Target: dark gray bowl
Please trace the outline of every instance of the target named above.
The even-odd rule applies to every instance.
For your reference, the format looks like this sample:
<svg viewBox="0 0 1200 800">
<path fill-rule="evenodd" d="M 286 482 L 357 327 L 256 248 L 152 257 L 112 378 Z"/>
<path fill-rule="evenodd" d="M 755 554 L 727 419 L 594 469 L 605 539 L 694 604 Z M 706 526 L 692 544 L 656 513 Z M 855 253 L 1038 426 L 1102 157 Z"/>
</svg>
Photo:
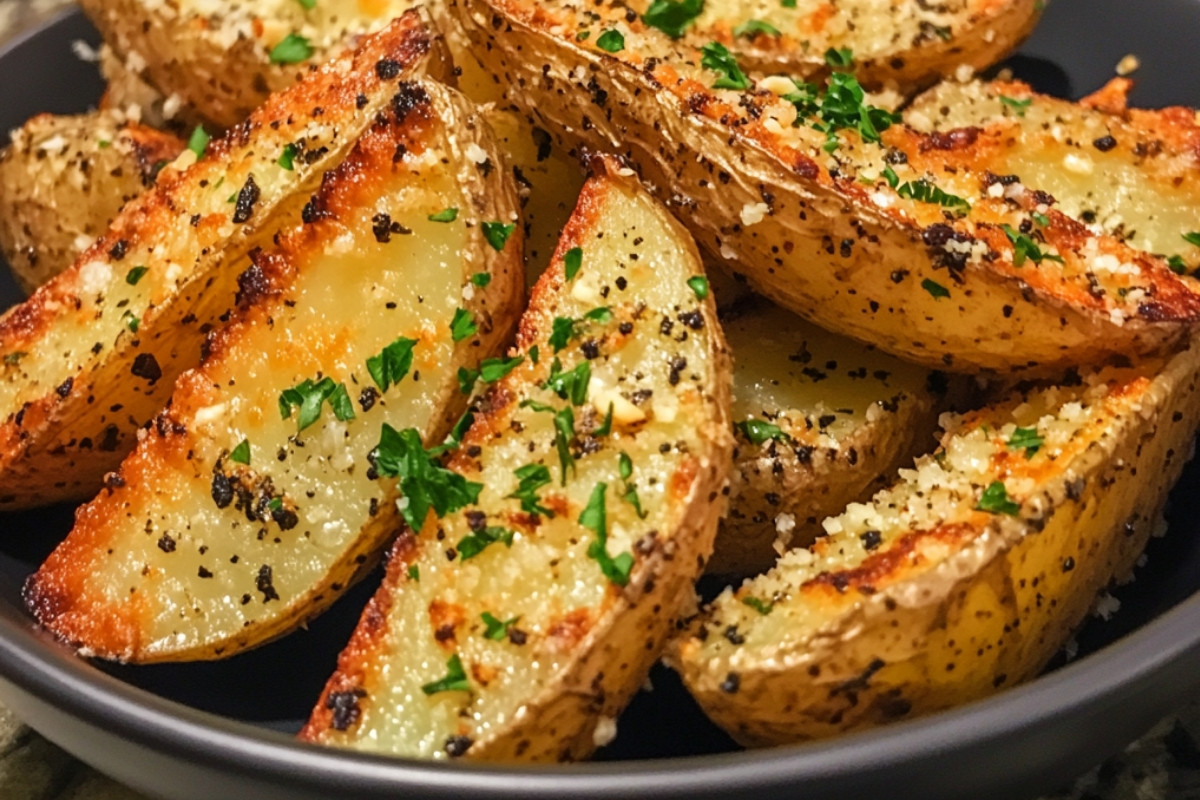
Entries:
<svg viewBox="0 0 1200 800">
<path fill-rule="evenodd" d="M 1081 658 L 1027 685 L 961 709 L 822 744 L 743 753 L 704 719 L 669 672 L 654 673 L 655 692 L 641 694 L 620 721 L 620 734 L 597 763 L 561 768 L 518 769 L 411 762 L 320 749 L 291 741 L 331 668 L 373 584 L 361 585 L 307 631 L 222 663 L 126 668 L 86 663 L 35 629 L 20 602 L 19 585 L 71 526 L 71 508 L 55 508 L 0 517 L 7 541 L 0 545 L 0 698 L 45 735 L 92 765 L 143 791 L 169 798 L 251 797 L 266 800 L 314 800 L 332 797 L 393 798 L 729 797 L 782 798 L 1014 798 L 1054 789 L 1124 746 L 1200 689 L 1200 467 L 1192 467 L 1174 493 L 1170 537 L 1153 542 L 1137 582 L 1117 593 L 1123 608 L 1110 623 L 1091 622 L 1079 635 Z M 1053 93 L 1075 97 L 1101 85 L 1123 54 L 1138 53 L 1144 64 L 1135 98 L 1138 105 L 1200 104 L 1200 52 L 1192 41 L 1200 27 L 1200 0 L 1055 0 L 1037 33 L 1010 63 L 1018 75 Z M 38 111 L 80 111 L 96 100 L 102 87 L 92 68 L 70 55 L 73 39 L 96 40 L 95 32 L 77 11 L 59 17 L 0 50 L 0 131 L 7 131 Z M 19 298 L 4 269 L 0 270 L 0 306 Z"/>
</svg>

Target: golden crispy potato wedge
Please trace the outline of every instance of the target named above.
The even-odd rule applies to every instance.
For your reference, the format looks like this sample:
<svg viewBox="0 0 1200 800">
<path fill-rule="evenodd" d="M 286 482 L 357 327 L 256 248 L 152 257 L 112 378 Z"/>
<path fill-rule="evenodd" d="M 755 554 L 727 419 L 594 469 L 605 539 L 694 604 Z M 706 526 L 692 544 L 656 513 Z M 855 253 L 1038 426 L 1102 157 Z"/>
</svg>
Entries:
<svg viewBox="0 0 1200 800">
<path fill-rule="evenodd" d="M 938 415 L 947 401 L 947 379 L 941 374 L 899 360 L 812 326 L 789 312 L 761 300 L 751 299 L 721 311 L 722 324 L 733 356 L 733 416 L 736 441 L 729 510 L 720 527 L 707 572 L 725 575 L 748 575 L 768 570 L 785 548 L 809 545 L 822 531 L 819 521 L 842 510 L 848 503 L 865 499 L 892 480 L 897 469 L 933 447 Z"/>
<path fill-rule="evenodd" d="M 685 34 L 695 43 L 720 42 L 736 55 L 746 69 L 811 78 L 829 73 L 826 52 L 849 50 L 854 54 L 856 77 L 870 89 L 892 88 L 907 92 L 925 87 L 965 66 L 979 71 L 1000 61 L 1032 31 L 1045 4 L 1039 0 L 957 0 L 947 3 L 899 2 L 872 0 L 852 0 L 834 3 L 823 0 L 801 0 L 787 4 L 774 0 L 708 0 Z M 642 14 L 665 3 L 637 0 L 629 5 Z"/>
<path fill-rule="evenodd" d="M 394 481 L 377 481 L 368 459 L 383 424 L 416 431 L 426 443 L 439 444 L 468 404 L 456 374 L 502 348 L 515 328 L 524 288 L 516 190 L 511 174 L 476 161 L 479 152 L 499 161 L 490 130 L 461 95 L 432 82 L 403 84 L 396 98 L 406 113 L 378 121 L 341 165 L 329 173 L 312 202 L 316 217 L 282 236 L 280 249 L 255 255 L 253 265 L 240 279 L 240 305 L 233 324 L 211 337 L 203 364 L 181 376 L 170 402 L 99 496 L 79 512 L 74 529 L 26 585 L 27 603 L 43 625 L 68 642 L 104 658 L 144 662 L 226 657 L 286 632 L 320 613 L 377 560 L 379 550 L 399 526 Z"/>
<path fill-rule="evenodd" d="M 128 120 L 123 113 L 98 111 L 76 116 L 37 115 L 13 133 L 12 143 L 0 153 L 0 250 L 20 284 L 28 293 L 67 267 L 106 229 L 124 204 L 153 185 L 159 169 L 183 151 L 185 144 L 174 136 Z"/>
<path fill-rule="evenodd" d="M 487 66 L 510 87 L 507 95 L 570 146 L 625 153 L 709 251 L 730 261 L 761 294 L 825 327 L 918 362 L 961 371 L 1048 372 L 1117 355 L 1142 355 L 1176 344 L 1200 321 L 1200 294 L 1164 262 L 1087 228 L 1052 208 L 1037 187 L 1009 186 L 994 197 L 995 174 L 974 164 L 995 142 L 988 136 L 923 134 L 893 123 L 887 112 L 867 106 L 854 79 L 838 72 L 824 89 L 774 77 L 753 85 L 727 54 L 690 48 L 627 16 L 617 4 L 534 3 L 529 0 L 451 0 L 451 15 Z M 743 91 L 714 86 L 749 86 Z"/>
<path fill-rule="evenodd" d="M 415 11 L 378 34 L 364 39 L 360 49 L 313 71 L 304 82 L 276 96 L 219 142 L 211 143 L 203 159 L 180 173 L 163 171 L 156 188 L 125 206 L 107 233 L 81 255 L 77 262 L 0 319 L 0 475 L 3 479 L 0 508 L 14 508 L 91 495 L 100 488 L 100 480 L 133 446 L 133 433 L 162 407 L 178 374 L 198 362 L 201 339 L 220 315 L 232 306 L 241 259 L 300 215 L 322 173 L 342 160 L 378 113 L 403 112 L 395 86 L 403 75 L 441 69 L 441 49 Z"/>
<path fill-rule="evenodd" d="M 692 587 L 712 546 L 731 455 L 727 353 L 696 251 L 685 231 L 614 162 L 587 183 L 552 264 L 534 291 L 513 358 L 520 363 L 483 398 L 478 416 L 440 481 L 459 481 L 464 502 L 440 519 L 429 518 L 418 534 L 403 532 L 391 552 L 385 583 L 367 608 L 302 736 L 309 741 L 428 758 L 465 757 L 498 761 L 550 761 L 582 758 L 613 733 L 614 718 L 643 681 L 675 617 L 692 601 Z"/>
<path fill-rule="evenodd" d="M 85 0 L 80 4 L 119 58 L 166 97 L 177 95 L 185 105 L 223 128 L 240 123 L 273 92 L 282 91 L 303 78 L 314 64 L 321 64 L 353 48 L 356 38 L 379 30 L 417 4 L 408 0 L 325 0 L 310 4 L 287 0 L 228 3 L 190 1 L 168 4 L 151 0 Z"/>
<path fill-rule="evenodd" d="M 1200 230 L 1196 209 L 1200 208 L 1200 126 L 1192 109 L 1172 108 L 1154 111 L 1126 109 L 1125 98 L 1133 82 L 1117 78 L 1098 93 L 1078 104 L 1034 93 L 1023 82 L 945 83 L 917 98 L 903 116 L 914 128 L 929 132 L 982 129 L 994 144 L 979 165 L 1053 195 L 1055 208 L 1086 223 L 1091 230 L 1121 239 L 1136 249 L 1166 257 L 1177 272 L 1194 272 L 1200 265 L 1200 245 L 1183 237 Z"/>
<path fill-rule="evenodd" d="M 823 523 L 829 535 L 810 549 L 787 553 L 771 572 L 719 597 L 689 631 L 673 642 L 670 659 L 708 715 L 746 745 L 763 745 L 829 736 L 962 704 L 1036 676 L 1088 612 L 1101 588 L 1129 573 L 1159 518 L 1166 495 L 1191 453 L 1193 435 L 1200 418 L 1200 338 L 1182 353 L 1135 367 L 1086 372 L 1071 384 L 1021 391 L 978 412 L 948 418 L 941 450 L 921 460 L 893 487 Z"/>
</svg>

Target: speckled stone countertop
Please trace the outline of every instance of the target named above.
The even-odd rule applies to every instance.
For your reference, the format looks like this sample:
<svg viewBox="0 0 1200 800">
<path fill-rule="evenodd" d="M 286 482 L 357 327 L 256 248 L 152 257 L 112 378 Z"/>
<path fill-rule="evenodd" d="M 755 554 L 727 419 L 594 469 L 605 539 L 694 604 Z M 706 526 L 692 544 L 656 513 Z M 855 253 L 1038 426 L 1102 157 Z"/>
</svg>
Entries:
<svg viewBox="0 0 1200 800">
<path fill-rule="evenodd" d="M 1176 714 L 1160 723 L 1145 737 L 1047 800 L 1200 800 L 1200 697 Z M 37 734 L 0 705 L 0 797 L 4 800 L 145 800 L 142 796 L 94 771 Z M 0 41 L 66 5 L 74 0 L 0 0 Z"/>
</svg>

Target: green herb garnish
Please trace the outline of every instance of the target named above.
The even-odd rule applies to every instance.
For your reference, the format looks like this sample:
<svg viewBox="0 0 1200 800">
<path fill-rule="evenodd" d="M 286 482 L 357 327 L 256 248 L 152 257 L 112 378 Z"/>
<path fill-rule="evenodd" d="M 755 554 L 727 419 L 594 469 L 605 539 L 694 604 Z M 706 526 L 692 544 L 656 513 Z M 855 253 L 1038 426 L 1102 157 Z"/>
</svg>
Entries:
<svg viewBox="0 0 1200 800">
<path fill-rule="evenodd" d="M 596 39 L 596 46 L 601 49 L 607 52 L 614 53 L 619 52 L 624 49 L 625 41 L 623 34 L 615 29 L 610 29 L 605 31 Z"/>
<path fill-rule="evenodd" d="M 705 276 L 694 276 L 687 280 L 687 284 L 692 290 L 699 300 L 705 300 L 709 294 L 709 282 Z"/>
<path fill-rule="evenodd" d="M 751 87 L 750 81 L 740 68 L 735 58 L 725 46 L 716 42 L 710 42 L 701 48 L 702 55 L 701 66 L 722 74 L 713 85 L 715 89 L 725 89 L 744 90 Z"/>
<path fill-rule="evenodd" d="M 756 419 L 749 419 L 735 423 L 734 427 L 744 435 L 752 444 L 761 445 L 769 440 L 787 441 L 791 438 L 778 426 L 771 423 Z"/>
<path fill-rule="evenodd" d="M 456 221 L 459 212 L 458 208 L 450 207 L 428 216 L 429 221 L 445 223 Z"/>
<path fill-rule="evenodd" d="M 567 281 L 573 280 L 578 273 L 581 267 L 583 253 L 581 247 L 576 247 L 569 250 L 563 256 L 564 274 Z"/>
<path fill-rule="evenodd" d="M 380 391 L 386 391 L 390 386 L 398 384 L 410 371 L 413 361 L 413 351 L 418 341 L 401 336 L 383 349 L 379 355 L 370 357 L 366 361 L 367 370 Z"/>
<path fill-rule="evenodd" d="M 781 32 L 771 24 L 761 20 L 751 19 L 736 26 L 732 32 L 735 37 L 743 37 L 750 38 L 762 34 L 772 36 L 780 36 Z"/>
<path fill-rule="evenodd" d="M 373 460 L 377 473 L 383 477 L 400 477 L 399 487 L 405 501 L 402 505 L 401 515 L 412 530 L 419 532 L 431 508 L 439 518 L 476 502 L 484 484 L 467 481 L 462 475 L 441 466 L 423 446 L 419 432 L 411 428 L 399 432 L 384 422 L 379 443 L 373 451 Z"/>
<path fill-rule="evenodd" d="M 774 602 L 766 603 L 760 599 L 752 596 L 743 597 L 741 602 L 755 610 L 761 615 L 765 616 L 769 614 L 773 608 Z"/>
<path fill-rule="evenodd" d="M 135 266 L 127 272 L 125 279 L 126 283 L 132 286 L 136 285 L 149 270 L 147 266 Z"/>
<path fill-rule="evenodd" d="M 211 138 L 201 125 L 197 125 L 192 132 L 187 145 L 187 149 L 193 152 L 198 160 L 202 158 L 206 150 L 208 144 Z"/>
<path fill-rule="evenodd" d="M 246 465 L 250 465 L 251 451 L 250 444 L 248 439 L 243 439 L 230 453 L 229 460 Z"/>
<path fill-rule="evenodd" d="M 1024 449 L 1026 458 L 1032 458 L 1038 451 L 1044 443 L 1044 437 L 1040 436 L 1034 426 L 1029 428 L 1016 428 L 1007 443 L 1009 448 L 1014 449 Z"/>
<path fill-rule="evenodd" d="M 450 691 L 470 691 L 470 686 L 460 658 L 458 654 L 454 654 L 447 661 L 447 672 L 446 676 L 436 681 L 424 684 L 421 689 L 427 695 Z"/>
<path fill-rule="evenodd" d="M 704 0 L 654 0 L 642 17 L 644 23 L 662 31 L 672 38 L 677 39 L 683 35 L 687 27 L 691 25 L 702 12 L 704 7 Z"/>
<path fill-rule="evenodd" d="M 927 278 L 922 281 L 921 286 L 925 290 L 936 299 L 947 298 L 951 296 L 950 292 L 947 288 L 936 282 Z"/>
<path fill-rule="evenodd" d="M 515 469 L 514 474 L 519 480 L 518 488 L 506 497 L 519 500 L 522 510 L 531 514 L 543 515 L 550 518 L 554 518 L 554 513 L 540 504 L 540 500 L 537 494 L 537 490 L 551 483 L 551 476 L 548 468 L 540 464 L 531 464 Z"/>
<path fill-rule="evenodd" d="M 453 342 L 458 342 L 475 334 L 479 330 L 472 314 L 464 309 L 458 308 L 455 313 L 450 328 Z"/>
<path fill-rule="evenodd" d="M 489 222 L 486 221 L 481 224 L 483 235 L 491 247 L 498 252 L 503 251 L 507 241 L 515 229 L 515 223 Z"/>
<path fill-rule="evenodd" d="M 982 493 L 975 509 L 987 512 L 1015 516 L 1019 513 L 1020 505 L 1008 496 L 1005 485 L 1000 481 L 995 481 L 986 488 Z"/>
<path fill-rule="evenodd" d="M 605 499 L 607 484 L 601 482 L 596 485 L 586 506 L 579 517 L 579 523 L 595 533 L 596 539 L 588 546 L 587 555 L 598 563 L 603 574 L 613 583 L 619 586 L 627 585 L 634 560 L 629 552 L 622 553 L 614 558 L 607 552 L 607 533 Z"/>
<path fill-rule="evenodd" d="M 1063 257 L 1056 255 L 1052 255 L 1044 252 L 1032 237 L 1018 231 L 1009 225 L 1005 224 L 1001 227 L 1014 247 L 1013 260 L 1014 266 L 1020 267 L 1028 260 L 1038 264 L 1045 260 L 1063 263 Z"/>
<path fill-rule="evenodd" d="M 290 33 L 269 52 L 269 61 L 273 64 L 291 64 L 303 62 L 312 57 L 314 51 L 308 39 L 296 33 Z"/>
<path fill-rule="evenodd" d="M 456 549 L 460 557 L 464 561 L 474 557 L 491 545 L 497 542 L 503 542 L 506 546 L 511 547 L 514 534 L 511 530 L 498 526 L 489 526 L 464 537 L 458 542 Z"/>
<path fill-rule="evenodd" d="M 519 615 L 508 620 L 502 621 L 490 613 L 485 611 L 481 614 L 481 618 L 486 626 L 484 637 L 490 640 L 497 641 L 501 641 L 506 638 L 509 629 L 520 619 Z"/>
</svg>

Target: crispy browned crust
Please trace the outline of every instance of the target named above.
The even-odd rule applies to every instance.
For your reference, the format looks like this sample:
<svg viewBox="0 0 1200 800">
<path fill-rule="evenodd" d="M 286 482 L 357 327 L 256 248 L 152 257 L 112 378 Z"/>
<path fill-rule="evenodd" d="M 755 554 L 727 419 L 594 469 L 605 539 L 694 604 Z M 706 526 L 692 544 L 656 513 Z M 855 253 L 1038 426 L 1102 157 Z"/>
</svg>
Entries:
<svg viewBox="0 0 1200 800">
<path fill-rule="evenodd" d="M 570 146 L 614 150 L 627 155 L 711 253 L 724 253 L 762 294 L 821 325 L 922 363 L 964 371 L 1051 372 L 1075 364 L 1100 362 L 1114 354 L 1137 356 L 1170 348 L 1200 320 L 1200 296 L 1191 283 L 1172 273 L 1163 259 L 1134 250 L 1110 237 L 1094 235 L 1051 210 L 1046 242 L 1062 248 L 1065 264 L 1014 265 L 1014 247 L 1000 226 L 1015 223 L 1052 200 L 1029 186 L 1013 204 L 983 195 L 965 218 L 953 218 L 934 203 L 884 206 L 872 200 L 881 185 L 863 186 L 855 175 L 833 174 L 823 162 L 792 146 L 766 111 L 781 106 L 773 94 L 752 89 L 735 100 L 676 70 L 674 56 L 664 60 L 631 47 L 613 55 L 575 38 L 576 18 L 565 9 L 521 0 L 455 0 L 451 10 L 481 56 L 510 83 L 509 98 L 544 120 Z M 883 144 L 928 174 L 941 175 L 970 163 L 982 181 L 996 133 L 966 130 L 954 136 L 923 135 L 895 124 L 883 133 Z M 1107 306 L 1089 291 L 1090 263 L 1080 248 L 1086 243 L 1130 266 L 1121 283 L 1110 286 Z M 657 56 L 670 53 L 699 62 L 694 52 L 669 43 L 658 32 L 631 24 Z M 769 206 L 764 222 L 749 230 L 738 217 L 744 203 Z M 928 280 L 952 293 L 940 308 L 931 300 Z M 601 18 L 619 19 L 616 8 L 596 6 Z M 1008 331 L 1037 331 L 1016 344 Z M 1143 290 L 1146 300 L 1123 300 L 1137 289 Z M 549 102 L 568 95 L 591 102 Z"/>
<path fill-rule="evenodd" d="M 164 404 L 176 375 L 196 362 L 202 337 L 232 303 L 236 289 L 233 270 L 203 269 L 177 285 L 152 271 L 142 282 L 154 295 L 135 338 L 119 338 L 115 345 L 100 341 L 77 371 L 66 364 L 45 369 L 59 374 L 31 388 L 19 389 L 15 407 L 0 409 L 0 472 L 7 477 L 0 507 L 17 508 L 86 496 L 98 488 L 101 476 L 114 469 L 134 443 L 134 432 Z M 107 231 L 69 268 L 0 318 L 0 353 L 33 353 L 38 359 L 53 357 L 38 345 L 52 323 L 71 320 L 78 326 L 100 310 L 103 299 L 84 293 L 83 266 L 96 262 L 124 273 L 132 264 L 121 262 L 125 255 L 166 232 L 189 238 L 199 266 L 211 267 L 204 257 L 229 239 L 229 217 L 224 214 L 188 217 L 195 195 L 222 178 L 222 165 L 234 151 L 259 138 L 265 147 L 279 148 L 301 137 L 306 122 L 316 117 L 354 119 L 359 96 L 385 94 L 392 81 L 382 78 L 375 66 L 385 60 L 409 69 L 422 63 L 439 45 L 418 12 L 410 12 L 382 32 L 364 39 L 357 50 L 309 72 L 307 80 L 271 97 L 257 112 L 209 145 L 205 158 L 185 171 L 167 170 L 160 176 L 156 188 L 126 205 Z M 154 360 L 156 370 L 132 370 L 157 377 L 132 381 L 128 376 L 135 359 Z M 5 381 L 28 382 L 20 363 L 5 364 Z M 253 219 L 248 230 L 269 236 L 264 219 Z M 92 397 L 106 398 L 101 408 L 87 399 Z M 289 205 L 282 210 L 295 216 L 300 210 Z"/>
</svg>

